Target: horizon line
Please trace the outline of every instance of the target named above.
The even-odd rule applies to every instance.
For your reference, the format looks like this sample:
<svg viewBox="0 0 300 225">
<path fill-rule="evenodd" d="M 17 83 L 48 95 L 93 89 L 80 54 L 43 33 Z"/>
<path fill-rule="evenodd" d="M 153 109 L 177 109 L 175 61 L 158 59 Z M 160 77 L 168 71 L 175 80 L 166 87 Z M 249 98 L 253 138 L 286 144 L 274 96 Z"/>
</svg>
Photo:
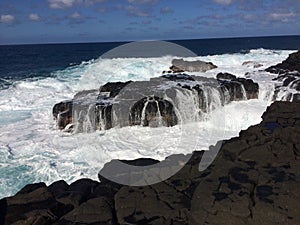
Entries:
<svg viewBox="0 0 300 225">
<path fill-rule="evenodd" d="M 281 37 L 293 37 L 300 36 L 300 34 L 291 34 L 287 35 L 275 35 L 255 36 L 234 36 L 216 37 L 196 38 L 185 38 L 181 39 L 165 40 L 154 39 L 150 40 L 136 40 L 108 41 L 100 41 L 80 42 L 55 42 L 35 43 L 20 43 L 4 44 L 0 43 L 0 46 L 13 46 L 32 45 L 55 45 L 74 44 L 104 44 L 123 43 L 138 42 L 157 41 L 167 41 L 171 42 L 180 41 L 201 40 L 211 40 L 226 39 L 230 39 L 257 38 L 262 38 Z"/>
</svg>

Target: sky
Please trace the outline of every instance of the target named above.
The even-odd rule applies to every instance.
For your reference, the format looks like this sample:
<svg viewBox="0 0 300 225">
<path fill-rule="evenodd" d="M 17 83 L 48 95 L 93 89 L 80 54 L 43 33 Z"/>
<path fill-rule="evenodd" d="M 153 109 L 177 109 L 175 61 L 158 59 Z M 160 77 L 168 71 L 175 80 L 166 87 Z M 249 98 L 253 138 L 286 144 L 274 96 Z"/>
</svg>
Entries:
<svg viewBox="0 0 300 225">
<path fill-rule="evenodd" d="M 300 35 L 300 0 L 201 0 L 171 0 L 63 0 L 0 0 L 0 44 L 63 43 L 122 41 L 161 40 L 192 39 L 234 37 L 296 35 Z"/>
</svg>

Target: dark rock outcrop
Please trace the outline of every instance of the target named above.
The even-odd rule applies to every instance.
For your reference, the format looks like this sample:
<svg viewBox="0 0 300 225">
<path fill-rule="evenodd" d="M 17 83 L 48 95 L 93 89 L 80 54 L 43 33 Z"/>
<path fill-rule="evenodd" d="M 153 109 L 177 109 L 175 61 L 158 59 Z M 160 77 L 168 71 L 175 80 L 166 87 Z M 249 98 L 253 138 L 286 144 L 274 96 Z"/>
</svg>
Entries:
<svg viewBox="0 0 300 225">
<path fill-rule="evenodd" d="M 300 224 L 300 191 L 300 103 L 294 102 L 274 102 L 262 116 L 263 121 L 259 124 L 240 132 L 239 137 L 224 141 L 220 150 L 211 165 L 206 169 L 200 172 L 198 166 L 203 157 L 204 151 L 194 152 L 187 164 L 177 173 L 168 179 L 156 184 L 139 187 L 126 186 L 114 183 L 100 176 L 101 183 L 87 179 L 79 180 L 69 185 L 62 181 L 58 181 L 47 187 L 44 183 L 28 185 L 14 196 L 6 198 L 0 200 L 0 220 L 4 225 L 17 224 L 47 224 L 60 225 L 83 224 L 88 225 L 103 224 L 146 224 L 169 225 L 173 224 L 192 225 L 214 224 L 235 225 L 253 225 L 262 224 L 266 225 L 283 224 L 296 225 Z M 137 166 L 155 165 L 157 161 L 149 159 L 139 159 L 131 161 L 122 161 Z"/>
<path fill-rule="evenodd" d="M 191 76 L 187 74 L 183 73 L 179 73 L 181 74 L 166 74 L 162 76 L 162 77 L 167 79 L 171 81 L 177 81 L 181 80 L 190 81 L 195 81 L 195 79 Z"/>
<path fill-rule="evenodd" d="M 241 64 L 244 66 L 256 68 L 262 67 L 263 65 L 257 62 L 253 61 L 246 61 Z"/>
<path fill-rule="evenodd" d="M 210 62 L 206 62 L 198 60 L 194 61 L 186 61 L 182 59 L 173 59 L 172 61 L 172 65 L 170 68 L 174 73 L 183 72 L 205 72 L 212 69 L 217 68 L 214 64 Z"/>
<path fill-rule="evenodd" d="M 19 224 L 21 225 L 38 224 L 42 225 L 47 224 L 52 224 L 64 215 L 73 209 L 73 206 L 64 204 L 56 200 L 52 195 L 47 186 L 43 183 L 39 183 L 25 186 L 24 188 L 17 193 L 14 197 L 10 197 L 5 199 L 6 204 L 5 208 L 6 214 L 4 221 L 4 224 Z M 0 209 L 1 213 L 2 211 L 4 209 Z"/>
<path fill-rule="evenodd" d="M 230 96 L 231 101 L 234 101 L 236 97 L 239 99 L 243 98 L 250 99 L 258 98 L 259 89 L 259 85 L 252 80 L 243 78 L 238 78 L 234 75 L 227 73 L 219 73 L 218 75 L 217 73 L 217 78 L 221 83 L 221 84 L 229 90 Z"/>
<path fill-rule="evenodd" d="M 124 87 L 132 82 L 133 81 L 128 81 L 126 82 L 109 82 L 104 85 L 100 87 L 99 91 L 101 92 L 99 93 L 109 93 L 109 96 L 107 96 L 112 98 L 117 96 Z"/>
<path fill-rule="evenodd" d="M 60 129 L 64 129 L 68 124 L 72 124 L 73 122 L 72 107 L 73 109 L 73 101 L 69 100 L 67 101 L 65 101 L 55 104 L 52 111 L 53 115 L 54 118 L 56 119 L 58 128 Z"/>
<path fill-rule="evenodd" d="M 131 107 L 129 117 L 129 124 L 130 126 L 134 125 L 138 125 L 154 127 L 165 126 L 172 126 L 176 125 L 178 120 L 172 103 L 167 100 L 153 96 L 148 96 L 138 101 Z M 142 118 L 141 115 L 145 115 Z"/>
<path fill-rule="evenodd" d="M 106 130 L 116 126 L 130 126 L 134 125 L 153 126 L 173 126 L 181 122 L 188 122 L 194 118 L 183 118 L 187 121 L 179 121 L 182 106 L 182 101 L 188 101 L 188 104 L 195 104 L 189 108 L 195 108 L 195 112 L 189 112 L 193 116 L 198 110 L 200 115 L 195 115 L 195 118 L 200 118 L 202 113 L 206 113 L 216 107 L 216 103 L 223 105 L 233 101 L 257 98 L 258 94 L 258 84 L 249 79 L 239 78 L 230 74 L 218 74 L 216 79 L 197 76 L 193 76 L 186 74 L 166 74 L 160 77 L 152 78 L 148 81 L 111 82 L 100 87 L 100 90 L 88 90 L 77 93 L 72 100 L 59 103 L 54 106 L 53 111 L 53 115 L 57 122 L 57 127 L 66 131 L 85 132 L 92 132 L 96 130 Z M 194 99 L 194 103 L 191 103 L 191 99 Z"/>
<path fill-rule="evenodd" d="M 276 86 L 275 89 L 274 99 L 280 100 L 293 101 L 299 101 L 300 99 L 300 51 L 298 51 L 298 52 L 290 54 L 288 58 L 281 63 L 278 64 L 274 66 L 272 66 L 266 69 L 267 72 L 278 74 L 278 78 L 273 79 L 283 83 Z"/>
<path fill-rule="evenodd" d="M 169 73 L 183 73 L 184 71 L 184 70 L 176 66 L 173 65 L 169 67 L 170 71 L 167 72 Z"/>
<path fill-rule="evenodd" d="M 229 81 L 237 79 L 236 78 L 236 76 L 229 73 L 218 73 L 216 77 L 217 77 L 218 80 L 229 80 Z"/>
<path fill-rule="evenodd" d="M 287 72 L 291 72 L 295 71 L 300 72 L 300 51 L 290 54 L 288 58 L 281 63 L 278 64 L 274 66 L 272 66 L 266 69 L 267 72 L 279 74 L 284 74 Z"/>
</svg>

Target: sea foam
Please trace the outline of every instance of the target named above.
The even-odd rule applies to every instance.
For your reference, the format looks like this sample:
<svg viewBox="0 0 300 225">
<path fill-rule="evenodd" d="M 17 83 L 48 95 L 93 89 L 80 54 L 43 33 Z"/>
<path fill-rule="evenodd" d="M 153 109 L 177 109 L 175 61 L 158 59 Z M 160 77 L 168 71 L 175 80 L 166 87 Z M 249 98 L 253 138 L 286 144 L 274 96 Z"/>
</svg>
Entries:
<svg viewBox="0 0 300 225">
<path fill-rule="evenodd" d="M 265 68 L 283 61 L 292 51 L 257 49 L 244 54 L 239 53 L 185 58 L 185 60 L 198 60 L 209 61 L 218 66 L 218 68 L 204 73 L 190 73 L 196 75 L 208 77 L 215 77 L 218 72 L 228 72 L 243 77 L 248 77 L 259 83 L 260 87 L 259 99 L 245 101 L 233 102 L 225 106 L 212 111 L 205 120 L 198 122 L 192 121 L 172 127 L 163 127 L 153 128 L 136 126 L 132 127 L 115 128 L 105 131 L 97 131 L 93 133 L 70 134 L 62 132 L 57 129 L 52 117 L 52 108 L 55 103 L 67 99 L 71 99 L 78 91 L 90 89 L 97 89 L 106 82 L 134 80 L 148 80 L 153 77 L 160 76 L 163 70 L 167 70 L 174 57 L 170 56 L 155 58 L 132 58 L 96 59 L 59 71 L 54 72 L 51 77 L 41 79 L 17 81 L 8 88 L 0 91 L 0 198 L 11 195 L 28 183 L 39 182 L 51 183 L 62 178 L 70 183 L 80 178 L 86 177 L 97 180 L 97 174 L 104 164 L 113 159 L 131 159 L 143 157 L 149 157 L 161 160 L 169 155 L 179 153 L 189 154 L 194 150 L 204 150 L 218 141 L 235 136 L 243 129 L 260 122 L 262 113 L 271 102 L 275 83 L 271 80 L 276 76 L 263 71 Z M 262 64 L 262 67 L 258 68 L 242 65 L 246 60 Z"/>
</svg>

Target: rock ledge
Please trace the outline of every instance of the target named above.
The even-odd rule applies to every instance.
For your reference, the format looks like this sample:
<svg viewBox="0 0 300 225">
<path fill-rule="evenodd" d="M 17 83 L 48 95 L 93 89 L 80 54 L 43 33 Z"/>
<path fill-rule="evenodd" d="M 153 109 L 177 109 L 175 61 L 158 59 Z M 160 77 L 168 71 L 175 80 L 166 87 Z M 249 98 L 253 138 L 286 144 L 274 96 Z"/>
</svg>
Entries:
<svg viewBox="0 0 300 225">
<path fill-rule="evenodd" d="M 205 171 L 199 172 L 198 167 L 204 151 L 194 152 L 189 162 L 176 174 L 167 180 L 153 185 L 138 187 L 123 186 L 100 177 L 101 182 L 94 181 L 89 179 L 81 179 L 69 185 L 63 181 L 58 181 L 48 186 L 43 183 L 31 184 L 27 185 L 14 196 L 5 198 L 0 200 L 0 224 L 11 225 L 26 224 L 45 225 L 66 225 L 101 224 L 105 225 L 114 224 L 153 224 L 161 225 L 165 224 L 200 225 L 204 224 L 219 225 L 263 225 L 286 224 L 293 225 L 300 224 L 300 162 L 300 102 L 274 102 L 262 116 L 263 120 L 260 124 L 249 127 L 246 131 L 241 131 L 239 137 L 224 141 L 221 149 L 211 165 Z M 149 159 L 142 159 L 131 162 L 135 166 L 152 164 L 157 161 Z"/>
</svg>

